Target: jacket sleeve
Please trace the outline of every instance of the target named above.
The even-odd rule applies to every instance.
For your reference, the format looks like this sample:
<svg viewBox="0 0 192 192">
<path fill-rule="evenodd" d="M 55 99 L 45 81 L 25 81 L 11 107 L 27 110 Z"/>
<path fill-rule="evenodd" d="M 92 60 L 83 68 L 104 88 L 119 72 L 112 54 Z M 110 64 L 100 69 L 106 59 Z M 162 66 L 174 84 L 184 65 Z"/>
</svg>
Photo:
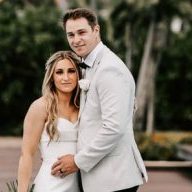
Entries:
<svg viewBox="0 0 192 192">
<path fill-rule="evenodd" d="M 75 155 L 75 162 L 79 168 L 87 172 L 89 171 L 103 159 L 107 155 L 114 150 L 114 149 L 118 144 L 119 140 L 121 139 L 125 132 L 127 127 L 126 125 L 131 121 L 132 121 L 134 100 L 135 90 L 135 86 L 134 81 L 131 74 L 126 72 L 126 73 L 121 71 L 116 68 L 108 68 L 99 73 L 99 77 L 97 78 L 96 87 L 100 103 L 101 109 L 102 127 L 99 128 L 97 133 L 91 143 L 84 148 Z"/>
</svg>

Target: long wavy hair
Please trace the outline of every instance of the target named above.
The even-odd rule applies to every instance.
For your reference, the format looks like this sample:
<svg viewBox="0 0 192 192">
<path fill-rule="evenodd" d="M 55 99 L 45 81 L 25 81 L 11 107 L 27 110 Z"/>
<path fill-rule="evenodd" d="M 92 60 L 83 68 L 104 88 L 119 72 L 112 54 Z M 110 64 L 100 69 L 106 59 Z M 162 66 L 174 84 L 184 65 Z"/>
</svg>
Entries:
<svg viewBox="0 0 192 192">
<path fill-rule="evenodd" d="M 59 134 L 57 128 L 58 107 L 58 97 L 56 89 L 53 78 L 53 74 L 55 69 L 55 67 L 59 60 L 67 59 L 73 64 L 76 70 L 77 78 L 78 80 L 81 79 L 81 72 L 79 66 L 80 59 L 76 54 L 71 51 L 59 51 L 55 53 L 47 60 L 47 61 L 45 66 L 46 70 L 43 82 L 42 89 L 42 94 L 45 98 L 47 102 L 46 105 L 47 114 L 48 114 L 45 128 L 50 138 L 50 141 L 54 139 L 55 137 L 59 138 Z M 70 104 L 74 105 L 77 108 L 79 108 L 80 102 L 80 89 L 77 81 L 77 85 L 76 87 L 73 91 L 72 96 L 70 102 Z"/>
</svg>

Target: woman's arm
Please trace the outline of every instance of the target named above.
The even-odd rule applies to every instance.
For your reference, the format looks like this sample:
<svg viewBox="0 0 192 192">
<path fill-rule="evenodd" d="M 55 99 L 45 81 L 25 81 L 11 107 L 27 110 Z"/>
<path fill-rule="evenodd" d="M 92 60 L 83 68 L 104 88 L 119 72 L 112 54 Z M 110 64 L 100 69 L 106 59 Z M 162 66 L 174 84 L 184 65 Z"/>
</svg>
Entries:
<svg viewBox="0 0 192 192">
<path fill-rule="evenodd" d="M 45 99 L 42 97 L 32 103 L 25 117 L 24 122 L 23 142 L 22 143 L 22 152 L 20 158 L 18 172 L 18 192 L 27 192 L 32 173 L 32 163 L 33 157 L 37 149 L 39 142 L 45 123 L 47 115 L 46 110 Z"/>
</svg>

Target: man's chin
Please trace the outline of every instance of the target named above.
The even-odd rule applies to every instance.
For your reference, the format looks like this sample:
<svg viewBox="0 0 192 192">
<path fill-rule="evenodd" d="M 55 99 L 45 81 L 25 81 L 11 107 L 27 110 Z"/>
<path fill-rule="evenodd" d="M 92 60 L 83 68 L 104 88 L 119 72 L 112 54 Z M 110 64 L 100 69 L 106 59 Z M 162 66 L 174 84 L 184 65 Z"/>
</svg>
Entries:
<svg viewBox="0 0 192 192">
<path fill-rule="evenodd" d="M 84 58 L 86 56 L 85 52 L 79 49 L 73 49 L 74 52 L 79 56 Z"/>
<path fill-rule="evenodd" d="M 83 58 L 87 57 L 86 56 L 86 54 L 81 52 L 76 52 L 77 55 Z"/>
</svg>

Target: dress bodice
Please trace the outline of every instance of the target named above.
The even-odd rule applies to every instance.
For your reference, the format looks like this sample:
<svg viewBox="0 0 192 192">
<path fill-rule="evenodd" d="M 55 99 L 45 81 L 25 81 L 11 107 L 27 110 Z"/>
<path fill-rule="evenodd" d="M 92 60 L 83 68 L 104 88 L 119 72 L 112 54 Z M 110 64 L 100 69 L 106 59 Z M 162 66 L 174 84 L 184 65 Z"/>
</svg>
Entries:
<svg viewBox="0 0 192 192">
<path fill-rule="evenodd" d="M 76 152 L 77 132 L 77 123 L 73 123 L 66 119 L 62 118 L 58 118 L 57 124 L 57 128 L 59 133 L 59 137 L 55 139 L 50 142 L 49 136 L 46 131 L 46 129 L 44 129 L 41 137 L 40 143 L 39 145 L 41 154 L 44 161 L 44 163 L 48 161 L 48 162 L 52 163 L 52 161 L 56 160 L 59 156 L 67 154 L 75 154 Z"/>
<path fill-rule="evenodd" d="M 59 137 L 58 139 L 53 141 L 53 142 L 56 141 L 56 142 L 59 141 L 76 141 L 77 139 L 77 128 L 76 130 L 77 121 L 76 123 L 72 123 L 72 122 L 64 118 L 58 118 L 57 123 L 57 128 L 59 133 Z M 41 140 L 39 141 L 43 142 L 47 142 L 48 141 L 49 143 L 49 137 L 46 131 L 46 129 L 44 129 L 42 134 L 41 136 Z"/>
<path fill-rule="evenodd" d="M 55 140 L 50 141 L 49 136 L 47 133 L 46 129 L 43 130 L 40 141 L 39 146 L 41 154 L 42 160 L 43 158 L 42 164 L 37 176 L 36 177 L 34 182 L 35 186 L 34 192 L 40 192 L 44 191 L 49 192 L 79 192 L 77 177 L 77 174 L 72 174 L 62 178 L 55 176 L 51 175 L 51 168 L 53 164 L 57 161 L 58 157 L 60 157 L 67 154 L 75 154 L 76 152 L 77 136 L 77 123 L 73 123 L 63 118 L 58 118 L 57 124 L 57 128 L 59 133 L 59 135 L 58 139 L 53 139 Z"/>
</svg>

